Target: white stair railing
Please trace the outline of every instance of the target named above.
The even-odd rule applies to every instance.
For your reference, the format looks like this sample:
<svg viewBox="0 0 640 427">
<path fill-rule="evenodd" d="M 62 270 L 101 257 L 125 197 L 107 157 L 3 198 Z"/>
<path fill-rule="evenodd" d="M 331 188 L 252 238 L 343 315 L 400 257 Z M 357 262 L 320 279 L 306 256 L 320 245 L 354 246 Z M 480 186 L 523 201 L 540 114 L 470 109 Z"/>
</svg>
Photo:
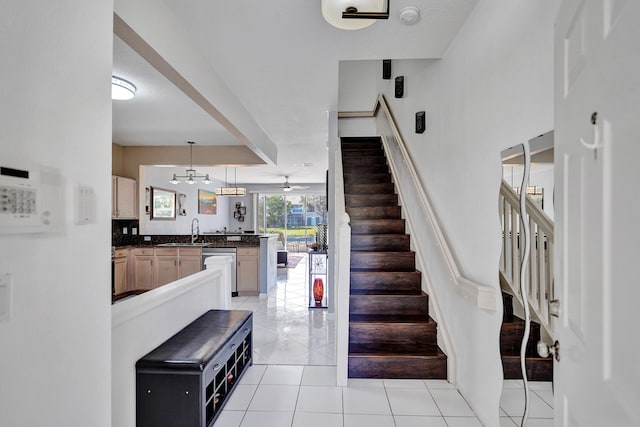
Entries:
<svg viewBox="0 0 640 427">
<path fill-rule="evenodd" d="M 526 205 L 531 233 L 531 249 L 525 277 L 525 288 L 527 292 L 530 308 L 549 336 L 554 337 L 551 318 L 555 315 L 553 308 L 555 298 L 554 291 L 553 259 L 554 247 L 554 231 L 553 222 L 531 198 L 527 196 Z M 519 195 L 504 181 L 501 183 L 499 204 L 503 236 L 502 251 L 500 262 L 500 273 L 510 291 L 522 305 L 523 300 L 520 288 L 520 270 L 523 248 L 521 244 Z"/>
</svg>

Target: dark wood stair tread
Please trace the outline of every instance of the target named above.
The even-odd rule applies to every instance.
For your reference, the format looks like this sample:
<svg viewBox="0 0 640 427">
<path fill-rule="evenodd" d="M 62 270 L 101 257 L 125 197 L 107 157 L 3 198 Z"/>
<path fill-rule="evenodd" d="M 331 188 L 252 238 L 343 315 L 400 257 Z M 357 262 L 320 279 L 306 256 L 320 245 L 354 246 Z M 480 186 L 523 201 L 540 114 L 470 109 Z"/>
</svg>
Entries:
<svg viewBox="0 0 640 427">
<path fill-rule="evenodd" d="M 351 251 L 368 251 L 389 252 L 410 251 L 410 236 L 407 234 L 370 234 L 364 235 L 352 234 L 351 239 Z"/>
<path fill-rule="evenodd" d="M 348 363 L 348 376 L 351 378 L 390 378 L 403 379 L 446 379 L 447 375 L 446 369 L 447 357 L 437 346 L 433 346 L 433 351 L 389 353 L 364 353 L 355 352 L 349 354 Z"/>
<path fill-rule="evenodd" d="M 376 252 L 352 251 L 351 258 L 351 271 L 415 271 L 415 253 L 411 251 L 399 252 Z"/>
<path fill-rule="evenodd" d="M 368 195 L 345 195 L 345 203 L 346 207 L 358 207 L 381 206 L 398 206 L 398 198 L 397 194 L 370 194 Z"/>
<path fill-rule="evenodd" d="M 418 294 L 422 292 L 421 285 L 421 272 L 413 270 L 408 272 L 354 271 L 350 272 L 350 288 L 352 294 L 365 294 L 370 293 L 393 294 Z"/>
<path fill-rule="evenodd" d="M 352 219 L 350 222 L 352 230 L 352 234 L 378 234 L 382 233 L 387 234 L 405 234 L 405 219 Z"/>
<path fill-rule="evenodd" d="M 436 322 L 432 318 L 427 315 L 406 316 L 402 318 L 398 318 L 397 316 L 380 314 L 350 314 L 349 319 L 350 322 L 359 323 L 368 323 L 366 322 L 375 323 L 428 323 L 436 325 Z"/>
<path fill-rule="evenodd" d="M 544 358 L 537 356 L 525 356 L 525 363 L 527 375 L 529 381 L 553 381 L 553 361 L 552 357 Z M 504 379 L 522 379 L 520 359 L 520 355 L 503 355 L 502 360 Z"/>
</svg>

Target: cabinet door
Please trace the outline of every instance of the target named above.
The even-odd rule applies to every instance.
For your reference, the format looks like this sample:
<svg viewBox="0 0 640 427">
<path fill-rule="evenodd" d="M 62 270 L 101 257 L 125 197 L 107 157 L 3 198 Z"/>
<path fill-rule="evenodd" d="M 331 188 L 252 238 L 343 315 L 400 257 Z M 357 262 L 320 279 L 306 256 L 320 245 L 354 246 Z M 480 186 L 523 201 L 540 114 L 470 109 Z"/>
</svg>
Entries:
<svg viewBox="0 0 640 427">
<path fill-rule="evenodd" d="M 201 271 L 201 267 L 202 259 L 200 256 L 180 256 L 178 264 L 178 279 L 182 278 Z"/>
<path fill-rule="evenodd" d="M 145 289 L 148 290 L 153 288 L 153 265 L 154 257 L 147 255 L 137 255 L 133 257 L 134 262 L 134 266 L 133 270 L 134 274 L 134 283 L 132 284 L 135 290 L 141 290 Z"/>
<path fill-rule="evenodd" d="M 250 295 L 258 295 L 259 293 L 258 283 L 259 271 L 259 261 L 257 256 L 249 257 L 243 256 L 239 257 L 237 263 L 237 286 L 239 295 L 243 296 Z"/>
<path fill-rule="evenodd" d="M 156 256 L 155 258 L 154 275 L 154 287 L 158 287 L 175 281 L 178 277 L 178 260 L 177 256 Z"/>
<path fill-rule="evenodd" d="M 136 218 L 136 181 L 130 178 L 118 177 L 112 177 L 112 200 L 116 200 L 112 209 L 114 218 Z"/>
<path fill-rule="evenodd" d="M 112 175 L 112 218 L 117 218 L 118 213 L 117 208 L 118 203 L 117 202 L 117 177 Z"/>
<path fill-rule="evenodd" d="M 119 258 L 114 258 L 114 279 L 115 293 L 116 295 L 124 293 L 127 289 L 127 257 L 123 257 Z"/>
</svg>

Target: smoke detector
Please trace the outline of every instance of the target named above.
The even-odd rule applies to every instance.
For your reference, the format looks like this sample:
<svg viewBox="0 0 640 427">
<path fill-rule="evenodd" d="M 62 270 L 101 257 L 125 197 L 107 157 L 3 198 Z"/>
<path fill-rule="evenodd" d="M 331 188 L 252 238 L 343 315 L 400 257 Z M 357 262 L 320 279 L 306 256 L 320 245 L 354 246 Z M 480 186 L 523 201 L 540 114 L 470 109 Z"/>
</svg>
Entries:
<svg viewBox="0 0 640 427">
<path fill-rule="evenodd" d="M 418 7 L 412 6 L 408 6 L 401 9 L 399 15 L 400 21 L 406 25 L 412 25 L 416 23 L 420 20 L 420 11 Z"/>
</svg>

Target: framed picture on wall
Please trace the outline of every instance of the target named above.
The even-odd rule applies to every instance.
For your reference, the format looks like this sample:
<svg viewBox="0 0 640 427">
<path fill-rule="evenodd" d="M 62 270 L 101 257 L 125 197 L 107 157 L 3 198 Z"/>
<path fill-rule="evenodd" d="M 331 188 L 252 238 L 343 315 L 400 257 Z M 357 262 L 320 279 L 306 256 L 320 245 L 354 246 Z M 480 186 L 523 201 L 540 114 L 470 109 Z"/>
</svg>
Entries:
<svg viewBox="0 0 640 427">
<path fill-rule="evenodd" d="M 151 198 L 150 217 L 151 220 L 176 220 L 176 193 L 177 192 L 154 187 L 150 187 L 150 200 Z"/>
<path fill-rule="evenodd" d="M 198 214 L 208 214 L 213 215 L 217 214 L 217 204 L 216 193 L 198 189 Z"/>
</svg>

